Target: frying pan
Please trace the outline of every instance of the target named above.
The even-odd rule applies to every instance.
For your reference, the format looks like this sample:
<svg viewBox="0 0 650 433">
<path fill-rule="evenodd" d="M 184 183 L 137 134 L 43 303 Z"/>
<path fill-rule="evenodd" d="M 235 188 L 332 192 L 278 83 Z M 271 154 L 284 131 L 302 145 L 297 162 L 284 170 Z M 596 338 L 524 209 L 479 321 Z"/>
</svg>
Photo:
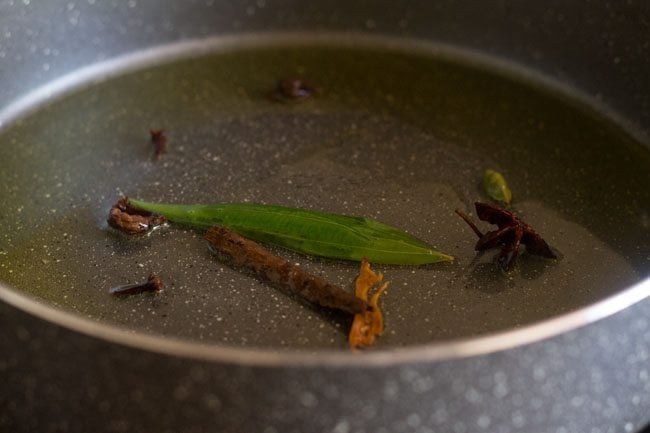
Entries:
<svg viewBox="0 0 650 433">
<path fill-rule="evenodd" d="M 0 345 L 0 427 L 10 431 L 402 431 L 507 432 L 638 431 L 650 421 L 648 229 L 650 91 L 647 79 L 649 8 L 643 5 L 481 2 L 326 3 L 274 2 L 130 2 L 122 4 L 23 1 L 0 3 L 1 123 Z M 122 193 L 145 199 L 178 202 L 265 202 L 374 217 L 399 227 L 456 256 L 455 263 L 420 267 L 377 266 L 392 283 L 383 303 L 388 328 L 375 347 L 365 353 L 351 354 L 344 343 L 350 318 L 309 306 L 219 262 L 208 250 L 198 230 L 171 227 L 132 241 L 109 230 L 104 220 L 112 202 Z M 523 253 L 514 271 L 500 274 L 488 254 L 475 256 L 473 235 L 453 211 L 483 199 L 479 181 L 486 167 L 504 171 L 515 193 L 514 207 L 560 253 L 559 261 L 548 261 Z M 315 259 L 276 249 L 277 253 L 350 290 L 357 264 Z M 278 79 L 295 76 L 314 81 L 319 94 L 301 103 L 281 103 L 269 97 Z M 149 271 L 161 274 L 167 287 L 160 295 L 113 299 L 108 288 L 145 279 Z M 148 143 L 149 128 L 166 128 L 170 151 L 154 162 Z"/>
</svg>

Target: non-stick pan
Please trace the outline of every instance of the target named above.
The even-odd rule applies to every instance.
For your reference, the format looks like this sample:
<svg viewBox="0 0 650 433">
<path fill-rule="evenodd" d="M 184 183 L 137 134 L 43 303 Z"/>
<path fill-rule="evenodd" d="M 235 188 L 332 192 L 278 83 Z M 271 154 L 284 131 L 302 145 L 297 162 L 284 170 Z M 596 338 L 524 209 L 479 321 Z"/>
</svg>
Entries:
<svg viewBox="0 0 650 433">
<path fill-rule="evenodd" d="M 303 4 L 296 2 L 130 2 L 123 4 L 52 2 L 7 2 L 0 4 L 0 57 L 5 86 L 0 91 L 0 296 L 2 300 L 0 426 L 10 431 L 399 431 L 508 432 L 639 431 L 650 421 L 649 322 L 650 192 L 649 109 L 647 25 L 650 11 L 644 6 L 481 3 Z M 387 329 L 371 349 L 353 354 L 346 345 L 350 316 L 311 305 L 224 262 L 209 250 L 200 229 L 172 225 L 134 239 L 116 232 L 105 223 L 110 206 L 122 195 L 175 203 L 249 202 L 275 204 L 370 217 L 398 227 L 456 258 L 453 262 L 419 266 L 374 265 L 391 283 L 382 301 Z M 504 173 L 513 192 L 512 208 L 549 242 L 558 259 L 544 259 L 523 250 L 514 268 L 504 273 L 494 261 L 499 249 L 476 254 L 476 236 L 454 210 L 472 214 L 474 201 L 490 201 L 480 182 L 487 167 Z M 359 263 L 311 257 L 270 246 L 273 252 L 351 292 Z M 109 288 L 144 281 L 151 272 L 162 276 L 165 290 L 117 299 Z M 301 79 L 315 89 L 313 96 L 295 102 L 278 96 L 276 86 L 281 79 Z M 150 129 L 166 130 L 167 151 L 157 158 L 148 137 Z"/>
</svg>

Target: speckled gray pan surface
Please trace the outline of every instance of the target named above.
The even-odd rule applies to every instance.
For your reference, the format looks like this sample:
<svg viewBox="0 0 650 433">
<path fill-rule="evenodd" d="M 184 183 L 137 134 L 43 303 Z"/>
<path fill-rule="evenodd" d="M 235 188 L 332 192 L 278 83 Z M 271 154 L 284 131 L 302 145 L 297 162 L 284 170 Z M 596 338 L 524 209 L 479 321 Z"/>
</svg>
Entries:
<svg viewBox="0 0 650 433">
<path fill-rule="evenodd" d="M 0 89 L 0 184 L 0 278 L 2 293 L 0 376 L 9 384 L 0 394 L 0 426 L 15 431 L 272 431 L 636 432 L 650 419 L 647 361 L 649 346 L 647 282 L 615 298 L 610 297 L 648 277 L 649 225 L 648 81 L 640 79 L 649 45 L 632 36 L 647 27 L 648 9 L 642 5 L 589 8 L 491 5 L 481 11 L 453 2 L 430 5 L 405 2 L 378 15 L 375 3 L 298 5 L 290 2 L 208 2 L 46 3 L 0 1 L 0 71 L 10 84 Z M 375 217 L 404 229 L 458 258 L 455 263 L 417 268 L 381 267 L 392 285 L 384 301 L 388 329 L 373 352 L 356 358 L 344 348 L 349 319 L 312 308 L 222 264 L 209 254 L 198 232 L 170 227 L 137 242 L 117 236 L 105 226 L 105 212 L 120 192 L 155 200 L 191 202 L 238 201 L 274 203 Z M 546 237 L 561 257 L 554 262 L 523 255 L 516 270 L 506 276 L 496 271 L 489 255 L 474 259 L 472 233 L 453 212 L 483 198 L 479 179 L 487 166 L 506 172 L 515 193 L 514 207 Z M 319 87 L 318 96 L 299 104 L 282 104 L 267 97 L 279 78 L 305 76 Z M 120 300 L 109 297 L 108 287 L 144 279 L 150 270 L 161 274 L 168 285 L 162 294 Z M 278 252 L 349 289 L 357 266 Z M 160 161 L 152 161 L 146 133 L 153 127 L 167 128 L 171 147 Z M 21 100 L 28 91 L 97 61 L 108 62 L 81 71 Z M 581 322 L 585 326 L 540 342 Z M 52 312 L 23 296 L 57 308 Z"/>
<path fill-rule="evenodd" d="M 216 51 L 110 78 L 42 108 L 9 127 L 0 136 L 0 206 L 5 232 L 0 241 L 2 251 L 1 280 L 53 305 L 93 319 L 158 334 L 234 346 L 344 349 L 350 319 L 311 308 L 248 275 L 223 264 L 208 252 L 201 230 L 165 228 L 143 239 L 124 239 L 106 226 L 106 215 L 119 193 L 152 201 L 183 203 L 245 202 L 278 204 L 369 217 L 397 226 L 456 258 L 454 263 L 420 267 L 379 266 L 391 284 L 383 303 L 389 328 L 376 348 L 400 347 L 483 334 L 519 327 L 586 306 L 640 280 L 647 269 L 647 256 L 639 245 L 650 244 L 645 204 L 650 202 L 647 186 L 650 155 L 621 129 L 566 96 L 451 52 L 434 53 L 405 44 L 386 47 L 386 40 L 357 38 L 353 47 L 334 35 L 243 39 L 228 43 L 218 40 L 206 44 Z M 486 199 L 480 182 L 486 167 L 504 171 L 516 196 L 512 206 L 548 240 L 561 258 L 549 261 L 523 253 L 514 272 L 502 274 L 493 263 L 494 252 L 477 257 L 473 248 L 476 237 L 453 209 L 473 212 L 473 202 Z M 304 267 L 350 291 L 359 265 L 278 252 Z M 303 76 L 321 89 L 312 99 L 299 103 L 279 103 L 268 96 L 279 77 Z M 150 271 L 160 275 L 167 287 L 160 295 L 119 299 L 108 294 L 110 287 L 146 279 Z M 149 143 L 149 128 L 166 127 L 169 151 L 156 161 Z M 182 49 L 185 56 L 195 48 L 190 45 Z"/>
</svg>

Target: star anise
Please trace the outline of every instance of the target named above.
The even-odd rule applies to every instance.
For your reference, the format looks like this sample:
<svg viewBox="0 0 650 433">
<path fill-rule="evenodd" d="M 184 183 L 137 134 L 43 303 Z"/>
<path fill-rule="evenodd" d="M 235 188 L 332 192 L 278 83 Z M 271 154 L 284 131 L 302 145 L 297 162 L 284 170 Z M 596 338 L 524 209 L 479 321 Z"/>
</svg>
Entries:
<svg viewBox="0 0 650 433">
<path fill-rule="evenodd" d="M 456 213 L 464 219 L 477 235 L 479 239 L 475 246 L 475 250 L 482 251 L 500 246 L 501 250 L 497 258 L 498 264 L 505 270 L 511 269 L 514 264 L 519 251 L 520 244 L 524 244 L 528 253 L 548 258 L 556 258 L 550 247 L 539 234 L 534 231 L 531 226 L 523 222 L 515 213 L 491 204 L 476 202 L 475 206 L 477 215 L 480 220 L 497 225 L 499 229 L 483 234 L 471 220 L 468 216 L 456 209 Z"/>
</svg>

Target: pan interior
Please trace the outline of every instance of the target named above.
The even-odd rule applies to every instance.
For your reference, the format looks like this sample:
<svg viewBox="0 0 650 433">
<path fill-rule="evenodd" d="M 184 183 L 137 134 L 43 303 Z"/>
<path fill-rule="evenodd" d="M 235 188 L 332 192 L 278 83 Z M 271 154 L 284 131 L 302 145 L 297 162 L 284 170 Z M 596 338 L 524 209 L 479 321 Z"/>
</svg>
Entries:
<svg viewBox="0 0 650 433">
<path fill-rule="evenodd" d="M 208 250 L 200 232 L 171 226 L 139 239 L 128 239 L 110 230 L 104 220 L 111 205 L 121 193 L 147 200 L 185 203 L 244 202 L 277 204 L 371 217 L 404 229 L 457 259 L 454 263 L 415 267 L 377 266 L 391 285 L 383 300 L 387 330 L 376 348 L 391 348 L 472 336 L 519 327 L 588 305 L 618 291 L 648 275 L 650 153 L 614 122 L 570 96 L 514 70 L 508 71 L 459 51 L 426 50 L 404 43 L 347 44 L 343 38 L 312 42 L 305 38 L 265 38 L 254 44 L 235 45 L 183 58 L 160 58 L 160 63 L 89 85 L 47 103 L 0 130 L 0 281 L 37 299 L 76 314 L 139 331 L 221 345 L 304 349 L 345 348 L 349 317 L 311 307 L 250 276 L 219 262 Z M 556 262 L 523 253 L 514 272 L 501 273 L 492 261 L 496 251 L 477 256 L 473 250 L 476 237 L 453 210 L 460 209 L 471 214 L 473 201 L 488 201 L 480 188 L 484 169 L 495 168 L 505 175 L 513 191 L 513 208 L 561 254 Z M 355 263 L 316 259 L 278 249 L 273 251 L 351 291 L 358 267 Z M 298 103 L 282 103 L 269 96 L 280 78 L 302 78 L 318 88 L 318 95 Z M 151 271 L 162 276 L 164 292 L 117 299 L 108 293 L 112 286 L 143 281 Z M 150 128 L 165 128 L 169 151 L 156 161 L 148 138 Z"/>
</svg>

